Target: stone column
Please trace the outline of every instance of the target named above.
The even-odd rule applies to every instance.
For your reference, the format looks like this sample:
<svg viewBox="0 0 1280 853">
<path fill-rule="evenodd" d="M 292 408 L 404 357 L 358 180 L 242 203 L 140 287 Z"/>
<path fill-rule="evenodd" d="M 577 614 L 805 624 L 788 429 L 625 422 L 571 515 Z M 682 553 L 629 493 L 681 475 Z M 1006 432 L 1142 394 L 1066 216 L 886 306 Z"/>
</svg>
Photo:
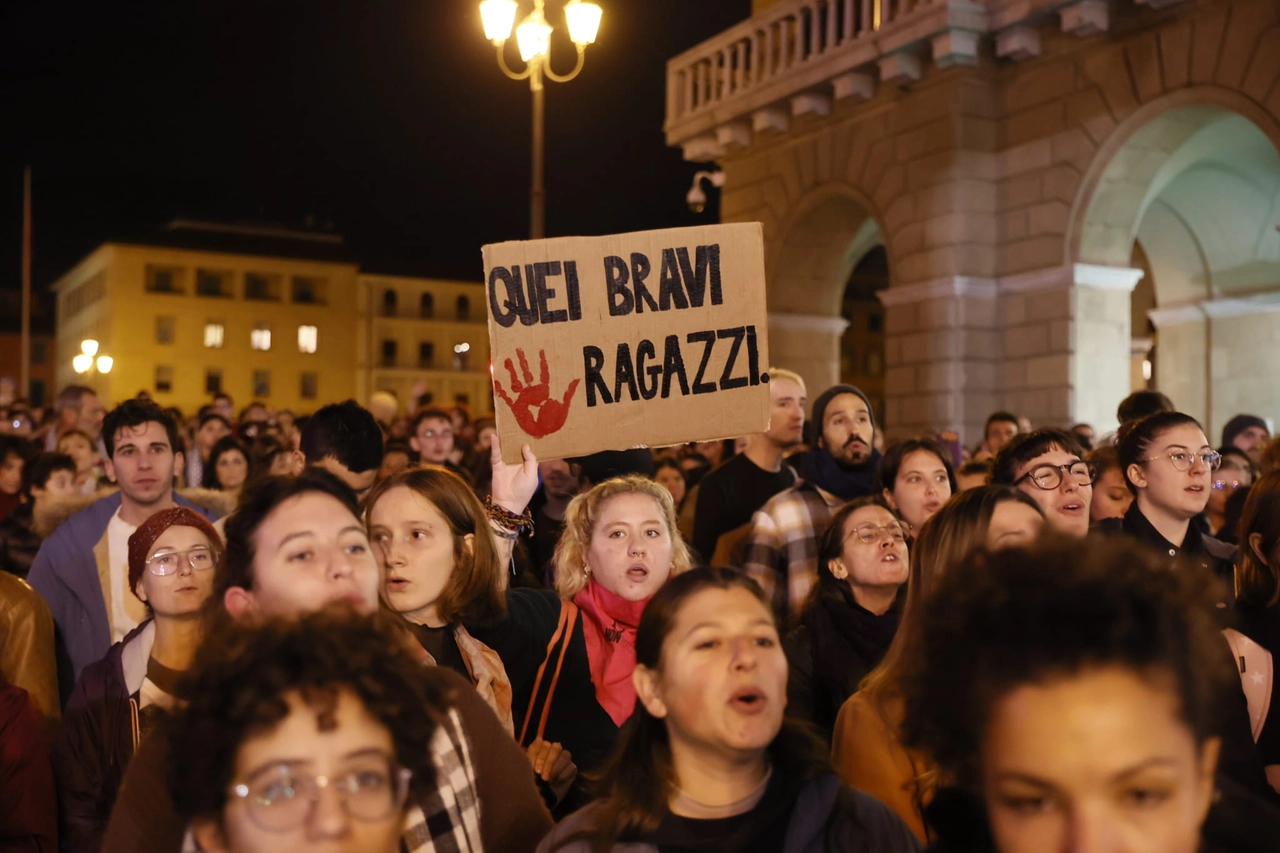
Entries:
<svg viewBox="0 0 1280 853">
<path fill-rule="evenodd" d="M 1154 376 L 1156 389 L 1168 396 L 1179 410 L 1193 416 L 1208 428 L 1207 418 L 1209 413 L 1209 382 L 1208 327 L 1206 314 L 1195 304 L 1173 307 L 1157 308 L 1148 312 L 1148 317 L 1156 327 Z"/>
<path fill-rule="evenodd" d="M 1115 413 L 1119 402 L 1130 393 L 1130 294 L 1143 272 L 1137 269 L 1076 264 L 1007 277 L 1000 281 L 1004 334 L 1003 405 L 1019 415 L 1027 416 L 1037 426 L 1067 426 L 1074 422 L 1091 423 L 1100 434 L 1112 430 L 1117 424 Z"/>
<path fill-rule="evenodd" d="M 1144 273 L 1141 269 L 1075 264 L 1072 293 L 1073 339 L 1074 346 L 1070 379 L 1075 395 L 1074 404 L 1070 409 L 1070 420 L 1092 424 L 1101 433 L 1118 427 L 1116 411 L 1120 402 L 1131 393 L 1130 364 L 1132 345 L 1131 316 L 1131 293 Z"/>
<path fill-rule="evenodd" d="M 996 282 L 991 279 L 956 276 L 913 285 L 892 287 L 877 294 L 886 308 L 886 416 L 890 437 L 915 435 L 942 429 L 955 429 L 967 443 L 980 436 L 983 422 L 998 400 L 997 384 L 1000 343 L 997 322 Z"/>
<path fill-rule="evenodd" d="M 849 323 L 844 317 L 789 313 L 772 313 L 768 315 L 770 365 L 794 371 L 804 378 L 809 399 L 813 400 L 824 390 L 840 382 L 840 353 L 841 337 Z"/>
<path fill-rule="evenodd" d="M 1209 370 L 1207 419 L 1201 419 L 1211 443 L 1216 447 L 1221 438 L 1221 429 L 1230 418 L 1241 413 L 1255 414 L 1276 423 L 1280 416 L 1280 384 L 1277 380 L 1277 366 L 1280 362 L 1280 292 L 1273 291 L 1256 297 L 1205 301 L 1199 306 L 1208 317 L 1207 345 Z"/>
</svg>

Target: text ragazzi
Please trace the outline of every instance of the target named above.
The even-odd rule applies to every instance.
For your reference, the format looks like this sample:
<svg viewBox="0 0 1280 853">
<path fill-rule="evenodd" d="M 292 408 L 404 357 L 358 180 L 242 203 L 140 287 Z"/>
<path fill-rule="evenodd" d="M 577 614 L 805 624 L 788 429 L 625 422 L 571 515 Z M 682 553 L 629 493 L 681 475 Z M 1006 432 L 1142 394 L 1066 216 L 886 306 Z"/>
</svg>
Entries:
<svg viewBox="0 0 1280 853">
<path fill-rule="evenodd" d="M 760 370 L 757 331 L 754 325 L 688 332 L 684 337 L 669 334 L 659 343 L 649 339 L 618 342 L 610 369 L 603 347 L 589 344 L 582 347 L 587 406 L 669 397 L 674 389 L 683 396 L 705 394 L 762 384 L 769 376 Z M 613 318 L 649 312 L 681 311 L 723 305 L 719 244 L 694 247 L 692 258 L 688 247 L 663 248 L 656 285 L 650 281 L 653 266 L 648 256 L 634 251 L 627 260 L 613 254 L 603 259 L 609 313 Z M 581 291 L 576 260 L 493 267 L 488 278 L 488 293 L 492 318 L 502 327 L 548 325 L 582 320 Z M 727 350 L 718 376 L 708 372 L 716 346 Z M 688 365 L 697 361 L 696 371 L 687 369 L 685 353 L 689 351 Z M 558 286 L 563 277 L 564 298 L 558 300 Z"/>
</svg>

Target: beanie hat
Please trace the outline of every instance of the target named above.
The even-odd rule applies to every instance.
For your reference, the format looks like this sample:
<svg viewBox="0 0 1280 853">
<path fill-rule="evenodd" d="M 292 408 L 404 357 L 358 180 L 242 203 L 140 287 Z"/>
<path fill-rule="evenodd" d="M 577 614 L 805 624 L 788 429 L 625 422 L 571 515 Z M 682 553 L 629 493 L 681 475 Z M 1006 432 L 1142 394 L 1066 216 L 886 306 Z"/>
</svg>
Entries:
<svg viewBox="0 0 1280 853">
<path fill-rule="evenodd" d="M 810 446 L 816 448 L 819 439 L 822 435 L 825 410 L 834 398 L 843 394 L 853 394 L 861 398 L 866 405 L 874 431 L 875 427 L 875 415 L 870 401 L 864 392 L 855 386 L 844 384 L 840 384 L 832 387 L 823 392 L 815 401 L 813 405 L 811 427 Z"/>
<path fill-rule="evenodd" d="M 1258 416 L 1246 414 L 1239 414 L 1229 420 L 1224 427 L 1222 435 L 1222 443 L 1224 447 L 1231 446 L 1238 435 L 1252 427 L 1259 427 L 1269 434 L 1270 431 L 1266 422 Z"/>
<path fill-rule="evenodd" d="M 136 529 L 128 541 L 128 577 L 130 590 L 136 595 L 137 586 L 145 569 L 148 556 L 156 540 L 169 528 L 175 526 L 183 526 L 195 528 L 205 535 L 215 552 L 221 551 L 221 538 L 211 523 L 199 513 L 185 507 L 175 507 L 155 513 Z"/>
</svg>

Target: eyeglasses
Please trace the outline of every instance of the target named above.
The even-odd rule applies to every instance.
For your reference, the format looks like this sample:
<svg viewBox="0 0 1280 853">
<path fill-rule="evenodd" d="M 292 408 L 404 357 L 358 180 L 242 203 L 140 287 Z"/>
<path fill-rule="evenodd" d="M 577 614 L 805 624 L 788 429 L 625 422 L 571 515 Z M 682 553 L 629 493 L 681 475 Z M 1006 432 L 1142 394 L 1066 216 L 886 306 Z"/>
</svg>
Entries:
<svg viewBox="0 0 1280 853">
<path fill-rule="evenodd" d="M 1167 458 L 1176 470 L 1183 472 L 1189 471 L 1198 460 L 1202 461 L 1211 470 L 1217 470 L 1222 462 L 1222 455 L 1214 451 L 1210 451 L 1199 453 L 1194 453 L 1184 449 L 1174 449 L 1165 454 L 1151 457 L 1143 461 L 1149 462 Z"/>
<path fill-rule="evenodd" d="M 247 782 L 236 784 L 232 790 L 234 796 L 244 801 L 249 818 L 262 829 L 271 832 L 289 831 L 303 825 L 309 818 L 323 788 L 334 787 L 344 811 L 351 818 L 364 822 L 372 822 L 386 819 L 404 805 L 412 772 L 389 760 L 347 770 L 337 777 L 299 773 L 287 764 L 264 769 Z"/>
<path fill-rule="evenodd" d="M 146 565 L 151 573 L 158 576 L 166 576 L 175 574 L 182 570 L 184 563 L 196 571 L 212 569 L 216 561 L 213 550 L 205 546 L 195 546 L 184 551 L 164 551 L 156 553 L 146 560 Z"/>
<path fill-rule="evenodd" d="M 1054 490 L 1060 488 L 1065 476 L 1069 476 L 1080 486 L 1090 485 L 1097 479 L 1093 464 L 1082 461 L 1078 461 L 1067 465 L 1042 464 L 1035 467 L 1015 481 L 1015 485 L 1030 479 L 1035 486 L 1043 490 Z"/>
<path fill-rule="evenodd" d="M 846 537 L 845 541 L 855 536 L 865 544 L 871 544 L 879 541 L 886 534 L 895 541 L 904 541 L 906 536 L 906 530 L 903 524 L 895 521 L 883 526 L 868 523 L 860 525 L 852 530 Z"/>
<path fill-rule="evenodd" d="M 1215 480 L 1212 484 L 1212 488 L 1215 490 L 1228 490 L 1235 491 L 1245 485 L 1239 480 Z"/>
</svg>

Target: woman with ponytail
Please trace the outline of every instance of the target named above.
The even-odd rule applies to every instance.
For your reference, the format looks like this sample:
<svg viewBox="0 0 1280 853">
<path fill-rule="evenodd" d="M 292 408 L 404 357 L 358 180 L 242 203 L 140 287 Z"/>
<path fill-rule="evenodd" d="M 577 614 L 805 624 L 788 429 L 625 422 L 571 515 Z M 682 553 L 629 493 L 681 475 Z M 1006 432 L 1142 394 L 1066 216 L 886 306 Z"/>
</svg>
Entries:
<svg viewBox="0 0 1280 853">
<path fill-rule="evenodd" d="M 885 806 L 869 796 L 844 787 L 829 766 L 821 743 L 801 725 L 785 720 L 787 666 L 769 602 L 755 582 L 734 570 L 702 568 L 683 574 L 660 588 L 644 610 L 636 635 L 634 685 L 639 700 L 600 781 L 602 799 L 568 818 L 543 841 L 538 853 L 607 853 L 611 851 L 710 850 L 725 853 L 753 850 L 802 850 L 817 853 L 895 853 L 920 849 L 910 830 Z"/>
</svg>

